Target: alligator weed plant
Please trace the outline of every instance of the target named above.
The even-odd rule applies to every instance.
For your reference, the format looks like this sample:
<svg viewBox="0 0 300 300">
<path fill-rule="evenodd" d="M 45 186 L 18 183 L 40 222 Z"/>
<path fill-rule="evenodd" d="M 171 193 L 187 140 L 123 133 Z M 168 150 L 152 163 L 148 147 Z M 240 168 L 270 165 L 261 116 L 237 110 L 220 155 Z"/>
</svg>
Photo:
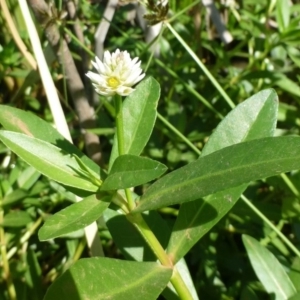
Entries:
<svg viewBox="0 0 300 300">
<path fill-rule="evenodd" d="M 113 53 L 105 52 L 103 62 L 97 57 L 93 63 L 96 72 L 87 73 L 95 88 L 96 92 L 103 96 L 113 98 L 116 131 L 107 170 L 102 169 L 63 137 L 48 123 L 22 110 L 2 105 L 0 111 L 0 121 L 4 128 L 0 133 L 0 138 L 3 143 L 25 161 L 43 174 L 63 185 L 83 199 L 47 218 L 39 231 L 39 239 L 44 242 L 84 228 L 102 216 L 119 249 L 127 260 L 99 257 L 84 258 L 77 261 L 54 282 L 47 291 L 45 299 L 139 299 L 148 300 L 163 297 L 167 299 L 197 299 L 202 297 L 197 294 L 183 256 L 237 203 L 250 182 L 294 170 L 300 169 L 300 136 L 274 137 L 277 117 L 278 101 L 275 91 L 271 89 L 263 90 L 241 103 L 226 116 L 210 137 L 198 159 L 178 169 L 167 173 L 167 167 L 159 162 L 140 155 L 151 135 L 157 116 L 157 106 L 160 96 L 160 85 L 154 78 L 145 76 L 140 66 L 141 62 L 138 58 L 131 59 L 128 52 L 117 50 Z M 287 298 L 296 295 L 296 289 L 285 271 L 274 256 L 258 242 L 249 236 L 243 235 L 243 241 L 254 270 L 268 293 L 284 293 Z M 157 210 L 171 205 L 179 205 L 179 213 L 171 230 Z M 259 261 L 262 256 L 266 266 L 274 268 L 274 277 L 280 278 L 280 287 L 273 288 L 263 275 L 265 271 Z M 133 189 L 144 185 L 144 189 Z"/>
</svg>

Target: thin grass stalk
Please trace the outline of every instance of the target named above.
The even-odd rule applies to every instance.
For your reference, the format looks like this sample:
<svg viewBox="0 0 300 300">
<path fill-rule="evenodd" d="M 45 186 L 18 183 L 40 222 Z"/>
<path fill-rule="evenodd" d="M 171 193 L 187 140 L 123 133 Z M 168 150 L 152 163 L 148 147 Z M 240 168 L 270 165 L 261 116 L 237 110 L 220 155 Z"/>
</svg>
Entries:
<svg viewBox="0 0 300 300">
<path fill-rule="evenodd" d="M 72 140 L 65 116 L 58 97 L 55 86 L 53 81 L 48 67 L 42 50 L 41 43 L 34 24 L 26 1 L 18 0 L 27 28 L 28 32 L 34 52 L 36 57 L 37 63 L 39 68 L 42 81 L 47 97 L 49 106 L 57 129 L 66 139 L 72 142 Z M 85 234 L 87 242 L 92 254 L 99 256 L 103 256 L 104 255 L 101 243 L 97 235 L 98 231 L 98 227 L 96 222 L 92 223 L 92 224 L 85 228 Z M 81 200 L 78 196 L 77 201 Z"/>
</svg>

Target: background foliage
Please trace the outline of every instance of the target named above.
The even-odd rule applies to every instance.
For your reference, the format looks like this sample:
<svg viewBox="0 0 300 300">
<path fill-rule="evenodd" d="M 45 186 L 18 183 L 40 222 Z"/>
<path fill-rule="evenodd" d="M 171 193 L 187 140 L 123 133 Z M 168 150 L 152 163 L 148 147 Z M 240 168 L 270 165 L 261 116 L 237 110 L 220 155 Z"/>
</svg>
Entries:
<svg viewBox="0 0 300 300">
<path fill-rule="evenodd" d="M 118 6 L 104 43 L 105 49 L 113 51 L 117 48 L 128 51 L 141 59 L 147 75 L 151 75 L 161 84 L 161 95 L 158 105 L 158 119 L 149 142 L 142 155 L 158 160 L 172 170 L 194 161 L 218 124 L 236 105 L 263 89 L 274 88 L 279 96 L 278 124 L 274 135 L 281 136 L 293 134 L 299 135 L 299 108 L 300 102 L 299 75 L 300 59 L 299 38 L 300 5 L 292 0 L 288 6 L 286 1 L 216 1 L 215 5 L 232 39 L 229 43 L 224 42 L 213 19 L 201 1 L 173 1 L 169 2 L 172 29 L 188 44 L 183 44 L 167 26 L 157 41 L 159 55 L 151 55 L 151 49 L 145 41 L 145 34 L 136 18 L 129 17 L 135 10 L 134 5 Z M 41 175 L 9 151 L 4 145 L 0 144 L 1 157 L 0 191 L 2 220 L 0 238 L 1 247 L 5 246 L 9 263 L 9 275 L 2 271 L 0 282 L 0 299 L 9 299 L 6 283 L 13 282 L 17 293 L 17 299 L 42 299 L 47 289 L 54 280 L 80 258 L 90 256 L 82 230 L 67 236 L 44 242 L 39 241 L 37 232 L 45 217 L 75 202 L 74 194 L 66 191 L 64 187 Z M 268 299 L 267 292 L 253 271 L 242 240 L 242 234 L 251 235 L 270 251 L 285 268 L 292 282 L 297 283 L 300 278 L 300 260 L 255 211 L 240 199 L 230 212 L 189 251 L 185 257 L 196 289 L 202 299 Z M 51 18 L 42 26 L 37 22 L 37 26 L 51 73 L 61 100 L 75 144 L 84 151 L 84 141 L 80 129 L 80 122 L 65 83 L 65 70 L 55 58 L 46 41 L 45 30 L 54 22 L 59 22 L 61 38 L 65 36 L 87 90 L 89 86 L 84 74 L 91 66 L 83 61 L 84 53 L 88 62 L 93 58 L 91 52 L 95 51 L 94 34 L 103 15 L 106 3 L 85 1 L 78 1 L 77 6 L 77 20 L 84 35 L 83 44 L 79 43 L 74 34 L 74 20 Z M 22 53 L 9 28 L 3 8 L 0 12 L 1 35 L 0 40 L 0 102 L 29 111 L 49 122 L 54 122 L 39 75 Z M 245 193 L 255 207 L 262 213 L 299 249 L 300 232 L 299 171 L 293 171 L 286 177 L 274 177 L 251 183 Z M 113 141 L 114 125 L 110 104 L 96 98 L 94 104 L 96 114 L 95 127 L 89 130 L 101 136 L 102 164 L 107 166 Z M 111 216 L 106 215 L 98 223 L 100 236 L 106 257 L 125 258 L 111 236 L 122 223 L 116 225 L 116 220 L 110 222 Z M 19 5 L 16 0 L 10 0 L 5 2 L 19 35 L 32 54 L 32 49 Z M 178 214 L 178 205 L 167 208 L 159 209 L 159 213 L 172 227 Z M 224 89 L 229 97 L 224 96 L 207 74 L 206 69 Z M 172 125 L 195 146 L 190 146 L 174 131 Z M 65 9 L 64 4 L 56 0 L 52 5 L 60 11 Z M 243 237 L 246 246 L 251 248 L 251 239 Z M 192 56 L 190 49 L 195 53 L 197 57 Z M 145 191 L 146 185 L 138 188 Z"/>
</svg>

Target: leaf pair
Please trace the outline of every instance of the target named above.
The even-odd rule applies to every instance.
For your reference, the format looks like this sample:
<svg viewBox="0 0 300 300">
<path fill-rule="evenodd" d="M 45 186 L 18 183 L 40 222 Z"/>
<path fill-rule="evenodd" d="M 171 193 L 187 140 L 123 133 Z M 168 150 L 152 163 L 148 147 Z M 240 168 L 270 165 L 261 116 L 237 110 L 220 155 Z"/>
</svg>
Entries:
<svg viewBox="0 0 300 300">
<path fill-rule="evenodd" d="M 83 154 L 74 146 L 65 139 L 51 126 L 46 122 L 31 114 L 23 111 L 6 106 L 2 106 L 0 113 L 0 122 L 8 131 L 0 131 L 0 138 L 4 144 L 21 157 L 26 162 L 36 168 L 39 172 L 60 183 L 73 188 L 90 192 L 96 192 L 99 188 L 99 183 L 102 178 L 101 174 L 102 170 L 92 161 Z M 165 172 L 166 167 L 158 162 L 146 158 L 138 157 L 145 146 L 151 134 L 156 118 L 156 108 L 160 93 L 159 84 L 151 77 L 145 80 L 136 88 L 136 92 L 131 94 L 124 103 L 123 118 L 126 122 L 124 128 L 125 151 L 130 156 L 118 157 L 118 150 L 117 139 L 115 139 L 114 145 L 110 161 L 110 167 L 111 171 L 102 188 L 104 190 L 112 190 L 136 186 L 152 180 L 158 177 Z M 87 165 L 83 169 L 82 165 Z M 91 171 L 86 172 L 87 169 Z"/>
<path fill-rule="evenodd" d="M 210 137 L 202 152 L 201 158 L 205 159 L 210 154 L 223 148 L 246 141 L 265 137 L 273 135 L 276 127 L 278 104 L 277 96 L 274 90 L 265 90 L 256 94 L 243 102 L 230 112 L 218 126 L 214 132 Z M 185 255 L 197 241 L 201 238 L 230 211 L 248 185 L 246 183 L 242 185 L 227 189 L 205 197 L 204 199 L 198 199 L 181 205 L 177 219 L 173 228 L 167 251 L 175 262 Z M 219 182 L 214 181 L 213 185 L 222 184 L 222 180 L 235 180 L 235 177 L 231 174 L 226 173 L 225 177 Z M 215 164 L 218 165 L 220 157 L 217 154 Z M 249 163 L 252 163 L 256 159 L 254 155 Z M 248 147 L 244 151 L 248 153 Z M 207 170 L 203 168 L 203 173 Z"/>
<path fill-rule="evenodd" d="M 108 206 L 111 197 L 99 193 L 100 179 L 105 180 L 100 188 L 104 191 L 115 190 L 139 185 L 157 178 L 166 171 L 166 167 L 160 163 L 150 159 L 138 156 L 146 144 L 151 134 L 156 118 L 156 108 L 160 93 L 159 85 L 151 76 L 139 84 L 134 93 L 127 97 L 124 103 L 123 117 L 126 122 L 124 126 L 124 135 L 126 150 L 129 154 L 118 157 L 116 138 L 110 162 L 112 167 L 108 176 L 102 176 L 103 171 L 99 167 L 59 134 L 50 124 L 27 112 L 6 106 L 1 106 L 0 113 L 0 122 L 8 131 L 0 131 L 0 139 L 13 151 L 29 164 L 48 177 L 77 191 L 82 190 L 94 195 L 86 198 L 81 202 L 70 205 L 66 209 L 47 219 L 39 234 L 42 240 L 53 238 L 66 234 L 84 227 L 97 220 Z"/>
</svg>

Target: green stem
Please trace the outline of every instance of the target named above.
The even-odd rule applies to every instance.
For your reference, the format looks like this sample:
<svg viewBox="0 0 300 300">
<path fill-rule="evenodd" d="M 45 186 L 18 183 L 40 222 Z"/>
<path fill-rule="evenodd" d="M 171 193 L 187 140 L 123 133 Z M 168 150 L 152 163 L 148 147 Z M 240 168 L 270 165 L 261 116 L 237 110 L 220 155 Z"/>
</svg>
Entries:
<svg viewBox="0 0 300 300">
<path fill-rule="evenodd" d="M 282 172 L 281 177 L 286 184 L 290 189 L 295 196 L 298 197 L 299 197 L 299 192 L 297 188 L 285 173 L 283 173 Z"/>
<path fill-rule="evenodd" d="M 36 221 L 25 233 L 20 239 L 20 246 L 27 242 L 32 235 L 37 229 L 41 224 L 43 220 L 43 218 L 41 215 Z M 15 246 L 9 250 L 7 254 L 7 258 L 10 259 L 13 255 L 17 253 L 18 247 Z M 47 211 L 47 213 L 49 212 L 51 211 Z"/>
<path fill-rule="evenodd" d="M 152 250 L 163 266 L 165 266 L 173 269 L 173 274 L 170 280 L 176 291 L 181 300 L 193 300 L 189 290 L 182 278 L 176 267 L 173 263 L 170 257 L 168 256 L 158 240 L 143 218 L 142 214 L 130 214 L 126 216 L 129 221 L 134 225 L 143 237 Z"/>
<path fill-rule="evenodd" d="M 122 103 L 122 99 L 120 95 L 115 95 L 114 99 L 115 109 L 116 129 L 118 144 L 118 151 L 120 156 L 126 154 L 125 152 L 124 143 L 124 135 L 123 122 Z M 132 197 L 131 191 L 129 189 L 125 189 L 125 192 L 128 203 L 130 210 L 134 209 L 135 205 L 135 203 Z"/>
<path fill-rule="evenodd" d="M 124 137 L 123 122 L 122 103 L 122 99 L 120 95 L 115 95 L 114 99 L 115 109 L 116 130 L 117 134 L 118 146 L 118 151 L 120 156 L 125 154 L 124 145 Z"/>
<path fill-rule="evenodd" d="M 165 22 L 165 23 L 168 28 L 177 39 L 182 45 L 194 60 L 202 70 L 204 73 L 219 92 L 223 97 L 230 107 L 233 108 L 236 106 L 218 82 L 209 71 L 198 57 L 187 44 L 180 36 L 170 24 L 171 23 Z"/>
<path fill-rule="evenodd" d="M 125 189 L 125 192 L 128 203 L 128 205 L 131 211 L 132 210 L 135 208 L 135 203 L 132 197 L 132 193 L 131 193 L 130 189 Z"/>
<path fill-rule="evenodd" d="M 73 264 L 80 259 L 83 252 L 87 244 L 87 242 L 85 238 L 82 238 L 77 246 L 74 254 L 72 258 L 71 256 L 65 264 L 64 264 L 62 272 L 63 272 L 69 269 L 72 265 Z"/>
<path fill-rule="evenodd" d="M 63 29 L 73 40 L 87 52 L 91 57 L 95 57 L 95 54 L 87 47 L 67 28 L 65 26 Z"/>
<path fill-rule="evenodd" d="M 179 131 L 169 122 L 163 116 L 158 113 L 157 116 L 159 120 L 163 123 L 174 133 L 186 143 L 192 150 L 199 155 L 201 154 L 201 151 L 191 142 Z"/>
<path fill-rule="evenodd" d="M 3 270 L 4 276 L 5 282 L 6 280 L 8 295 L 10 300 L 17 300 L 16 292 L 11 276 L 9 265 L 8 256 L 7 258 L 6 244 L 5 237 L 4 228 L 0 226 L 0 251 L 2 259 Z M 0 208 L 0 220 L 1 224 L 3 220 L 3 213 L 4 215 L 2 208 Z"/>
<path fill-rule="evenodd" d="M 193 299 L 186 285 L 173 263 L 169 256 L 168 256 L 158 240 L 143 218 L 141 214 L 128 214 L 128 209 L 123 210 L 126 215 L 127 219 L 135 226 L 152 250 L 161 263 L 161 264 L 165 266 L 173 269 L 173 274 L 170 280 L 181 299 L 186 300 L 191 300 Z M 123 122 L 122 105 L 122 100 L 121 96 L 117 95 L 114 98 L 115 109 L 116 129 L 118 144 L 118 149 L 119 155 L 125 155 L 124 136 Z M 125 189 L 125 192 L 128 204 L 129 212 L 135 208 L 135 204 L 133 200 L 131 192 L 129 189 Z"/>
<path fill-rule="evenodd" d="M 191 300 L 193 299 L 188 288 L 181 277 L 180 274 L 170 258 L 166 253 L 164 249 L 159 242 L 156 237 L 143 218 L 141 214 L 128 214 L 129 211 L 123 210 L 126 215 L 128 220 L 135 226 L 152 250 L 156 257 L 158 258 L 162 265 L 173 269 L 173 274 L 170 280 L 178 294 L 181 299 L 186 300 Z M 124 136 L 123 121 L 122 104 L 122 100 L 121 96 L 117 95 L 114 97 L 115 105 L 115 110 L 117 133 L 118 147 L 119 155 L 125 155 Z M 134 209 L 135 206 L 130 189 L 125 189 L 125 192 L 128 203 L 128 207 L 130 211 Z"/>
<path fill-rule="evenodd" d="M 179 12 L 172 16 L 168 21 L 169 22 L 170 22 L 177 19 L 178 17 L 178 16 L 182 15 L 189 10 L 194 6 L 200 3 L 201 1 L 202 0 L 197 0 L 193 2 L 187 6 Z"/>
<path fill-rule="evenodd" d="M 176 291 L 180 299 L 189 300 L 189 299 L 193 300 L 193 298 L 188 288 L 182 278 L 176 267 L 174 267 L 173 270 L 173 274 L 170 280 Z"/>
<path fill-rule="evenodd" d="M 167 67 L 162 61 L 156 58 L 155 61 L 161 67 L 176 80 L 181 82 L 189 92 L 195 96 L 197 100 L 198 100 L 209 109 L 216 114 L 218 118 L 223 119 L 224 117 L 221 113 L 216 110 L 211 103 L 202 96 L 193 86 L 188 83 L 178 75 L 172 69 Z"/>
<path fill-rule="evenodd" d="M 128 204 L 124 198 L 117 192 L 113 195 L 112 200 L 112 202 L 122 209 L 122 210 L 125 214 L 129 214 L 130 212 L 128 206 Z"/>
<path fill-rule="evenodd" d="M 129 221 L 134 225 L 141 234 L 152 250 L 161 263 L 164 266 L 172 268 L 173 264 L 171 260 L 168 256 L 158 240 L 148 225 L 145 221 L 143 217 L 140 213 L 136 213 L 138 214 L 129 214 L 126 216 Z"/>
<path fill-rule="evenodd" d="M 262 213 L 243 195 L 242 194 L 241 198 L 247 206 L 249 206 L 265 223 L 272 228 L 272 230 L 276 232 L 276 233 L 289 247 L 300 259 L 300 253 L 299 251 L 279 229 Z"/>
</svg>

